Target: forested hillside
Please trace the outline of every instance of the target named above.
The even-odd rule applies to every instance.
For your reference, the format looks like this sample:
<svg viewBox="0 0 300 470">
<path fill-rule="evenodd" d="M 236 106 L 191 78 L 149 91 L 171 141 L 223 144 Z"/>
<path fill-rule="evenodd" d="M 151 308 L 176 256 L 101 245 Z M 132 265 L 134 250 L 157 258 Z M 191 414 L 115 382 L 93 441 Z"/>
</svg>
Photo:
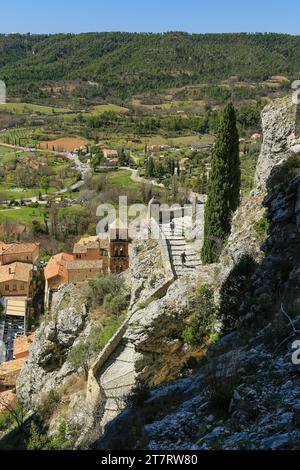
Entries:
<svg viewBox="0 0 300 470">
<path fill-rule="evenodd" d="M 12 94 L 22 94 L 29 89 L 32 94 L 44 82 L 50 83 L 80 79 L 92 81 L 97 89 L 97 95 L 105 97 L 109 94 L 121 98 L 126 98 L 134 94 L 161 88 L 175 87 L 207 81 L 225 79 L 236 74 L 240 80 L 264 80 L 275 74 L 284 74 L 290 78 L 297 78 L 300 68 L 300 36 L 293 36 L 277 34 L 212 34 L 200 35 L 175 32 L 162 34 L 102 33 L 43 35 L 20 35 L 16 34 L 0 36 L 0 78 L 5 80 L 10 88 Z"/>
</svg>

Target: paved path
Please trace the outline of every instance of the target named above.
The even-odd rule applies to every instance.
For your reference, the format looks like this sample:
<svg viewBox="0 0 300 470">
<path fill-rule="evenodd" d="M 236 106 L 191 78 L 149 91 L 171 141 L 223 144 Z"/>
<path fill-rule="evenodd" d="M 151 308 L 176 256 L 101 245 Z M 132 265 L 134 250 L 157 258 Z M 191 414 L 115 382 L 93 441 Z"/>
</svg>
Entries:
<svg viewBox="0 0 300 470">
<path fill-rule="evenodd" d="M 105 409 L 101 424 L 103 427 L 110 421 L 115 418 L 120 411 L 124 408 L 124 399 L 132 389 L 135 383 L 136 376 L 135 365 L 140 356 L 135 350 L 134 345 L 127 343 L 121 343 L 114 353 L 110 357 L 103 368 L 100 370 L 98 379 L 102 392 L 105 396 Z"/>
<path fill-rule="evenodd" d="M 186 229 L 189 228 L 189 218 L 183 219 L 174 219 L 175 226 L 173 231 L 171 228 L 170 224 L 162 224 L 161 228 L 166 238 L 168 246 L 172 266 L 177 277 L 192 273 L 194 271 L 198 271 L 201 265 L 200 256 L 196 251 L 192 243 L 187 242 L 185 235 Z M 182 263 L 181 254 L 186 253 L 186 260 L 185 264 Z"/>
<path fill-rule="evenodd" d="M 159 183 L 155 180 L 145 179 L 147 178 L 141 177 L 138 173 L 138 171 L 139 170 L 128 167 L 119 167 L 120 170 L 126 170 L 131 172 L 131 179 L 135 182 L 137 182 L 142 184 L 146 184 L 162 188 L 164 188 L 166 187 L 162 184 L 164 183 Z"/>
</svg>

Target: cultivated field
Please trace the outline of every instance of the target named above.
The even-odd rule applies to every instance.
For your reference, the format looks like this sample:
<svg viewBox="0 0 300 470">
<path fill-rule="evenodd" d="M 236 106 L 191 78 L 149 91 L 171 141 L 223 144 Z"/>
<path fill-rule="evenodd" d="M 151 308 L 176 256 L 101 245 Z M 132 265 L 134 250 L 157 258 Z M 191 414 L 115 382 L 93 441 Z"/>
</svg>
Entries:
<svg viewBox="0 0 300 470">
<path fill-rule="evenodd" d="M 43 142 L 40 143 L 38 147 L 45 150 L 64 151 L 73 151 L 88 144 L 88 142 L 86 139 L 77 137 L 67 137 L 63 138 L 60 138 L 55 140 L 51 140 Z"/>
<path fill-rule="evenodd" d="M 59 108 L 33 104 L 27 103 L 7 103 L 5 104 L 0 104 L 0 111 L 5 111 L 16 114 L 35 114 L 48 115 L 68 112 L 71 110 L 64 108 Z"/>
</svg>

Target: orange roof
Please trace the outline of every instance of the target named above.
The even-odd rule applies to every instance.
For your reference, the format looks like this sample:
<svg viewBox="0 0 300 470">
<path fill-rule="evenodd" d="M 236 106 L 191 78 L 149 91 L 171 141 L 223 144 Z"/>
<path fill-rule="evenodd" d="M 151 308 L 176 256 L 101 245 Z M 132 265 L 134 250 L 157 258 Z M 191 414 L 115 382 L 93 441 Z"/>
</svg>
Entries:
<svg viewBox="0 0 300 470">
<path fill-rule="evenodd" d="M 0 378 L 1 380 L 1 376 L 5 378 L 6 375 L 15 374 L 20 372 L 26 359 L 27 358 L 22 358 L 10 361 L 0 364 Z"/>
<path fill-rule="evenodd" d="M 101 239 L 97 236 L 89 236 L 91 237 L 81 238 L 78 243 L 77 242 L 74 246 L 73 254 L 84 254 L 88 252 L 88 250 L 107 249 L 109 248 L 109 243 L 108 239 Z"/>
<path fill-rule="evenodd" d="M 59 253 L 51 258 L 48 263 L 44 271 L 45 279 L 48 280 L 54 277 L 59 276 L 66 280 L 67 280 L 67 271 L 66 266 L 68 261 L 70 261 L 74 259 L 74 255 L 69 254 L 65 253 Z"/>
<path fill-rule="evenodd" d="M 34 334 L 33 334 L 29 336 L 24 336 L 18 337 L 14 339 L 14 356 L 16 357 L 21 354 L 28 353 L 29 351 L 29 349 L 34 340 Z"/>
<path fill-rule="evenodd" d="M 6 244 L 2 242 L 0 242 L 0 250 L 1 254 L 10 254 L 15 253 L 19 254 L 22 253 L 33 253 L 39 245 L 40 244 L 32 243 L 22 243 Z"/>
<path fill-rule="evenodd" d="M 16 262 L 11 264 L 7 265 L 0 266 L 0 282 L 4 282 L 8 281 L 13 280 L 24 282 L 30 282 L 31 277 L 32 273 L 32 265 L 26 263 Z"/>
</svg>

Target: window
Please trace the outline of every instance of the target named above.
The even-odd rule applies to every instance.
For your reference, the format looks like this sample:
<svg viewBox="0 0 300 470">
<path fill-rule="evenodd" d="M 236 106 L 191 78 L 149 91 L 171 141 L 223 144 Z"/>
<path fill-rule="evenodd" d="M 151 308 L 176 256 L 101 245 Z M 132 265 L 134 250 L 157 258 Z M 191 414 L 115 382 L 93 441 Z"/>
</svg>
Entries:
<svg viewBox="0 0 300 470">
<path fill-rule="evenodd" d="M 13 286 L 13 291 L 17 291 L 17 286 L 15 283 Z"/>
<path fill-rule="evenodd" d="M 9 291 L 9 285 L 5 285 L 5 291 Z"/>
<path fill-rule="evenodd" d="M 26 285 L 22 284 L 21 283 L 20 290 L 24 291 L 25 290 L 25 286 Z"/>
</svg>

